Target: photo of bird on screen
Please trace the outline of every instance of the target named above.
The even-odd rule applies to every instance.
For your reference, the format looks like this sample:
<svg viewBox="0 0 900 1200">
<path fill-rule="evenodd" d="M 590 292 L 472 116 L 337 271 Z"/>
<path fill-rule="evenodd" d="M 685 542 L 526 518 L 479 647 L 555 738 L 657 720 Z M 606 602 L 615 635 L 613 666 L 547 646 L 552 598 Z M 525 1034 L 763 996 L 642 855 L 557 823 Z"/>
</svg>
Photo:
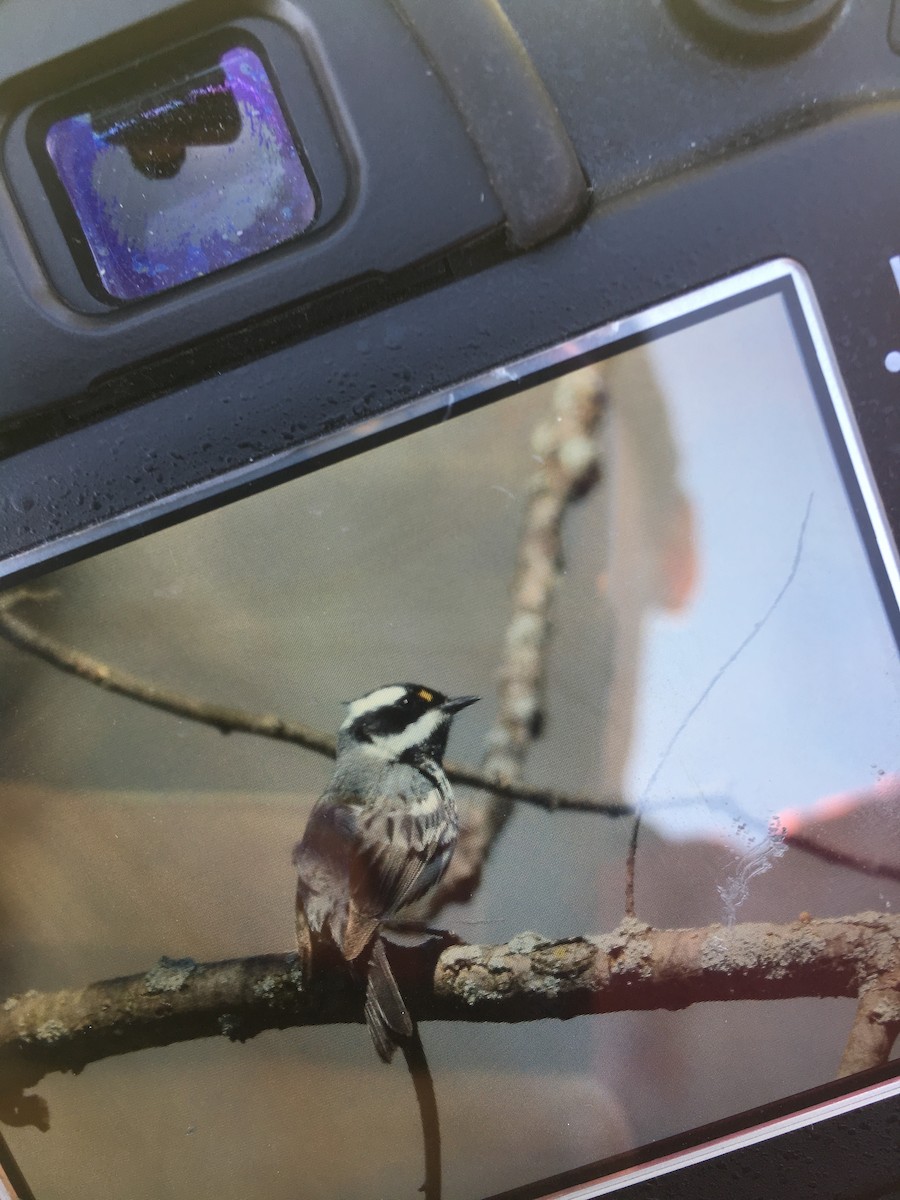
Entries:
<svg viewBox="0 0 900 1200">
<path fill-rule="evenodd" d="M 312 811 L 303 838 L 295 847 L 293 860 L 298 872 L 297 903 L 297 936 L 300 958 L 307 972 L 319 946 L 335 947 L 361 981 L 365 979 L 365 1018 L 380 1059 L 390 1063 L 399 1037 L 411 1037 L 413 1025 L 390 967 L 380 935 L 381 926 L 402 909 L 429 893 L 444 875 L 456 845 L 459 825 L 456 803 L 442 763 L 453 716 L 479 698 L 471 695 L 451 698 L 423 685 L 407 683 L 383 686 L 350 703 L 338 734 L 336 768 L 330 783 Z"/>
</svg>

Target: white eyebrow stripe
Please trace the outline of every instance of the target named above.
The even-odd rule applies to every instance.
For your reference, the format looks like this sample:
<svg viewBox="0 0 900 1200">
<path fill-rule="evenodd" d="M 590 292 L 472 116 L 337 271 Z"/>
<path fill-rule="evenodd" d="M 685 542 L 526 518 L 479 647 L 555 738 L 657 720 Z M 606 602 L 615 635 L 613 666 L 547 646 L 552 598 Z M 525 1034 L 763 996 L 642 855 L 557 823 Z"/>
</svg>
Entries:
<svg viewBox="0 0 900 1200">
<path fill-rule="evenodd" d="M 446 718 L 445 714 L 439 709 L 431 709 L 422 714 L 418 719 L 399 733 L 386 735 L 376 735 L 371 744 L 375 752 L 389 759 L 399 759 L 405 751 L 429 738 Z"/>
<path fill-rule="evenodd" d="M 351 702 L 348 708 L 344 726 L 351 724 L 355 719 L 364 714 L 380 708 L 396 704 L 406 693 L 404 688 L 398 685 L 388 685 Z"/>
</svg>

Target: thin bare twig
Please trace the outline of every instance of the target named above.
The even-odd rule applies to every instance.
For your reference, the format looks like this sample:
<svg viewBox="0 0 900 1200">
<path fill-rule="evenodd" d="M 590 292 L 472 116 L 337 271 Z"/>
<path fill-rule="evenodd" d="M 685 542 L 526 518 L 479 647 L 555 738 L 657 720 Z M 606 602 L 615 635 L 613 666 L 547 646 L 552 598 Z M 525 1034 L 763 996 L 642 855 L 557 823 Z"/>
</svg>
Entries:
<svg viewBox="0 0 900 1200">
<path fill-rule="evenodd" d="M 626 918 L 635 918 L 635 875 L 636 859 L 641 823 L 641 815 L 638 811 L 634 816 L 626 858 L 625 871 L 625 912 Z"/>
<path fill-rule="evenodd" d="M 884 861 L 866 858 L 838 848 L 824 844 L 800 832 L 785 833 L 783 840 L 785 845 L 797 849 L 834 865 L 845 867 L 865 875 L 900 882 L 900 866 Z"/>
<path fill-rule="evenodd" d="M 0 635 L 13 645 L 65 672 L 103 689 L 168 713 L 210 726 L 222 733 L 241 732 L 294 743 L 319 754 L 334 757 L 335 739 L 304 725 L 286 721 L 274 715 L 255 715 L 233 707 L 215 704 L 176 692 L 111 666 L 40 631 L 13 611 L 21 602 L 50 599 L 51 594 L 19 589 L 0 595 Z"/>
<path fill-rule="evenodd" d="M 242 732 L 289 742 L 326 756 L 334 757 L 335 739 L 310 727 L 272 715 L 259 715 L 178 693 L 108 665 L 45 634 L 11 610 L 25 602 L 39 602 L 51 598 L 53 593 L 22 588 L 0 593 L 0 637 L 57 668 L 124 697 L 156 707 L 171 714 L 219 729 L 223 733 Z M 551 811 L 573 811 L 590 812 L 616 819 L 634 815 L 635 807 L 617 797 L 597 798 L 568 793 L 519 781 L 511 782 L 489 777 L 485 772 L 456 763 L 444 764 L 452 781 L 513 801 L 526 803 Z M 832 864 L 872 876 L 900 882 L 900 867 L 891 863 L 863 858 L 823 844 L 801 833 L 790 833 L 784 838 L 787 845 Z M 626 864 L 626 915 L 634 915 L 634 848 Z M 632 846 L 638 833 L 636 826 L 632 831 Z M 485 835 L 479 830 L 479 844 Z"/>
<path fill-rule="evenodd" d="M 216 704 L 166 688 L 109 665 L 40 631 L 13 610 L 23 602 L 49 599 L 50 593 L 16 589 L 0 595 L 0 634 L 7 642 L 65 672 L 103 689 L 176 716 L 210 726 L 225 734 L 238 732 L 295 744 L 318 754 L 334 758 L 336 739 L 306 725 L 290 721 L 273 714 L 253 714 L 237 708 Z M 520 801 L 550 810 L 563 809 L 594 812 L 614 817 L 622 816 L 632 811 L 628 805 L 615 798 L 606 800 L 563 793 L 547 788 L 493 778 L 482 771 L 458 764 L 446 763 L 447 773 L 454 782 L 471 786 L 509 800 Z"/>
</svg>

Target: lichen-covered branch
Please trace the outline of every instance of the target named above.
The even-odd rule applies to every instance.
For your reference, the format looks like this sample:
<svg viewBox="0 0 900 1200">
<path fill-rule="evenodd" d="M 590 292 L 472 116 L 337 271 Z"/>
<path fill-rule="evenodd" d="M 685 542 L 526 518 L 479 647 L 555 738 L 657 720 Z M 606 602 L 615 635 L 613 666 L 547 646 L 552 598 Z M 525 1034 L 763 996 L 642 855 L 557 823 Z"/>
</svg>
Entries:
<svg viewBox="0 0 900 1200">
<path fill-rule="evenodd" d="M 600 455 L 596 431 L 605 410 L 607 398 L 600 368 L 591 367 L 561 379 L 554 388 L 551 411 L 533 432 L 532 450 L 540 465 L 531 478 L 512 589 L 512 612 L 508 622 L 499 671 L 499 708 L 482 765 L 483 772 L 493 780 L 519 782 L 525 757 L 543 722 L 546 649 L 551 630 L 552 606 L 562 568 L 562 525 L 567 505 L 584 495 L 600 475 Z"/>
<path fill-rule="evenodd" d="M 480 772 L 445 763 L 453 783 L 470 785 L 489 793 L 486 803 L 463 803 L 460 838 L 446 876 L 418 911 L 429 918 L 450 901 L 469 899 L 478 887 L 489 853 L 510 817 L 514 801 L 528 799 L 544 807 L 580 809 L 617 817 L 631 813 L 631 807 L 617 800 L 600 800 L 572 797 L 529 787 L 521 782 L 525 757 L 543 725 L 543 692 L 554 595 L 560 578 L 563 522 L 568 504 L 584 495 L 600 475 L 600 454 L 596 434 L 607 400 L 600 368 L 593 366 L 556 383 L 549 414 L 534 429 L 531 448 L 539 464 L 530 481 L 511 592 L 511 608 L 498 670 L 498 710 L 487 736 Z"/>
<path fill-rule="evenodd" d="M 838 1072 L 839 1076 L 845 1076 L 888 1061 L 894 1044 L 900 1032 L 900 971 L 894 970 L 867 981 L 862 990 L 856 1015 Z"/>
<path fill-rule="evenodd" d="M 509 1023 L 618 1011 L 672 1009 L 712 1001 L 864 996 L 867 1027 L 878 1026 L 877 1039 L 857 1038 L 850 1071 L 887 1061 L 898 1026 L 896 979 L 900 977 L 900 916 L 872 912 L 839 919 L 801 919 L 789 925 L 753 924 L 659 931 L 628 919 L 614 932 L 553 942 L 526 932 L 499 946 L 461 945 L 438 951 L 433 947 L 393 948 L 391 955 L 407 1004 L 415 1019 Z M 0 1004 L 0 1078 L 9 1072 L 19 1086 L 32 1086 L 47 1071 L 76 1070 L 93 1061 L 139 1049 L 218 1035 L 242 1041 L 265 1029 L 362 1021 L 361 992 L 342 969 L 323 972 L 304 986 L 294 955 L 270 955 L 218 963 L 163 960 L 144 974 L 50 994 L 30 992 Z"/>
</svg>

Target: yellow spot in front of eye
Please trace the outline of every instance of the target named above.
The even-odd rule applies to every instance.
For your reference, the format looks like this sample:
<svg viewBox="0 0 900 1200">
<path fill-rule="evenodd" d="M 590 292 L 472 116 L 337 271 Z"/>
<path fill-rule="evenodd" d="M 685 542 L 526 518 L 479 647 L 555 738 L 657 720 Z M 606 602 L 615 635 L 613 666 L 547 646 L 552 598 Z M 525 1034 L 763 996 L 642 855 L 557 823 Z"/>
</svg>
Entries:
<svg viewBox="0 0 900 1200">
<path fill-rule="evenodd" d="M 433 693 L 422 687 L 417 693 L 420 698 L 427 703 L 432 703 L 434 698 Z"/>
</svg>

